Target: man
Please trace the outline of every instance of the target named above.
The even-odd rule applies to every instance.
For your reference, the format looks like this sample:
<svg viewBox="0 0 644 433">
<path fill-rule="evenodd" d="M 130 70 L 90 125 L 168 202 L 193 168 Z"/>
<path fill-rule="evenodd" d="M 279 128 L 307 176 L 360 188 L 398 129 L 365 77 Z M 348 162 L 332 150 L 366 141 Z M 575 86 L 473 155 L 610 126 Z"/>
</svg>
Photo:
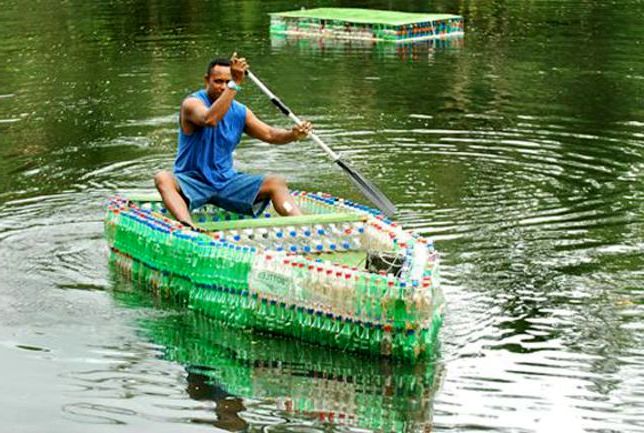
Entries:
<svg viewBox="0 0 644 433">
<path fill-rule="evenodd" d="M 210 203 L 234 212 L 250 215 L 259 215 L 271 201 L 278 214 L 286 216 L 302 215 L 290 194 L 285 179 L 275 175 L 251 175 L 235 171 L 233 167 L 233 151 L 240 141 L 242 132 L 260 140 L 273 144 L 284 144 L 307 137 L 312 128 L 310 122 L 305 122 L 288 130 L 271 127 L 257 118 L 249 108 L 234 100 L 241 88 L 248 65 L 244 58 L 238 58 L 236 52 L 231 59 L 214 59 L 208 66 L 205 76 L 205 88 L 192 94 L 183 100 L 180 110 L 178 148 L 173 173 L 162 171 L 154 175 L 155 184 L 167 209 L 182 223 L 194 227 L 189 211 Z"/>
</svg>

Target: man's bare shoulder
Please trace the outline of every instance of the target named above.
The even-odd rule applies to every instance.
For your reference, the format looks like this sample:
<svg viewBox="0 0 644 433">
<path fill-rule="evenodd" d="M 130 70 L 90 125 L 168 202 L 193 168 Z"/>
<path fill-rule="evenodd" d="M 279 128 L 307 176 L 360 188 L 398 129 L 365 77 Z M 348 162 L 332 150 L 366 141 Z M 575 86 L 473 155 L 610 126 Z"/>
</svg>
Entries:
<svg viewBox="0 0 644 433">
<path fill-rule="evenodd" d="M 180 123 L 184 133 L 190 134 L 195 128 L 202 127 L 204 122 L 203 120 L 207 109 L 203 101 L 196 97 L 192 96 L 188 96 L 182 101 L 180 111 Z"/>
<path fill-rule="evenodd" d="M 181 108 L 184 110 L 189 109 L 187 110 L 192 110 L 197 107 L 205 106 L 204 102 L 198 98 L 192 95 L 187 97 L 183 100 L 181 104 Z"/>
</svg>

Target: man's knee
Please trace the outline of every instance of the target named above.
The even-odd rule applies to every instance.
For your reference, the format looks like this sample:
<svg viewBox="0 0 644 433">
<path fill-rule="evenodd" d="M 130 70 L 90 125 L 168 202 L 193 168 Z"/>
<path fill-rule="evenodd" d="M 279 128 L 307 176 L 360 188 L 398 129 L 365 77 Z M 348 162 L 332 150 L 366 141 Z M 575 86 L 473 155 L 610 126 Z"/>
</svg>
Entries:
<svg viewBox="0 0 644 433">
<path fill-rule="evenodd" d="M 265 178 L 264 183 L 269 191 L 273 193 L 280 191 L 283 191 L 288 189 L 286 181 L 283 177 L 276 175 L 270 175 Z"/>
<path fill-rule="evenodd" d="M 265 177 L 259 192 L 259 198 L 265 199 L 269 199 L 274 200 L 276 196 L 281 195 L 288 193 L 288 189 L 286 181 L 283 177 L 276 175 L 269 175 Z"/>
<path fill-rule="evenodd" d="M 166 170 L 164 170 L 155 174 L 154 179 L 155 184 L 156 188 L 160 191 L 169 188 L 176 189 L 176 184 L 173 174 Z"/>
</svg>

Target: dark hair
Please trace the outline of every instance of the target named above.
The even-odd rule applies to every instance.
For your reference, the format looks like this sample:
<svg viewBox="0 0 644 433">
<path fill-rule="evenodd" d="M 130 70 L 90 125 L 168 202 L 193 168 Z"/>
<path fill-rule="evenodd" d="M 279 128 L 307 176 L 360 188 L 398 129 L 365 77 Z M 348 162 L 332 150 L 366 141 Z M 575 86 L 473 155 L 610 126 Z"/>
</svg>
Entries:
<svg viewBox="0 0 644 433">
<path fill-rule="evenodd" d="M 216 58 L 212 60 L 211 61 L 208 66 L 206 71 L 206 75 L 209 76 L 212 70 L 215 66 L 223 66 L 230 67 L 231 63 L 229 59 L 225 58 Z"/>
</svg>

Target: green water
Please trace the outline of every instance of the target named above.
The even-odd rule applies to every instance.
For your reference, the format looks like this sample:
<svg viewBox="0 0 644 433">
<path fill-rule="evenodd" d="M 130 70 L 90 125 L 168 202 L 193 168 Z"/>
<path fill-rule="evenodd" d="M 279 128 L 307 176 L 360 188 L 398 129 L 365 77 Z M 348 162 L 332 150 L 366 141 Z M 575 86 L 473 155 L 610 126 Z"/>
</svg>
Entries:
<svg viewBox="0 0 644 433">
<path fill-rule="evenodd" d="M 644 114 L 644 6 L 637 0 L 615 2 L 559 1 L 316 1 L 300 4 L 283 1 L 52 1 L 22 2 L 7 0 L 0 2 L 0 318 L 0 431 L 34 432 L 236 431 L 475 431 L 515 432 L 644 431 Z M 178 107 L 183 96 L 200 87 L 208 59 L 235 51 L 247 57 L 252 69 L 301 117 L 312 120 L 319 135 L 385 191 L 400 208 L 399 221 L 434 239 L 442 255 L 442 278 L 448 304 L 439 361 L 414 368 L 327 351 L 311 346 L 223 329 L 177 306 L 168 305 L 143 288 L 127 284 L 109 272 L 102 223 L 104 200 L 115 191 L 149 191 L 155 171 L 171 168 L 176 145 Z M 461 40 L 403 46 L 269 37 L 269 13 L 302 7 L 362 7 L 464 15 L 466 37 Z M 320 191 L 361 201 L 347 178 L 309 141 L 274 148 L 245 137 L 235 155 L 239 170 L 280 173 L 297 189 Z M 250 82 L 237 97 L 268 123 L 286 127 L 288 123 Z"/>
</svg>

